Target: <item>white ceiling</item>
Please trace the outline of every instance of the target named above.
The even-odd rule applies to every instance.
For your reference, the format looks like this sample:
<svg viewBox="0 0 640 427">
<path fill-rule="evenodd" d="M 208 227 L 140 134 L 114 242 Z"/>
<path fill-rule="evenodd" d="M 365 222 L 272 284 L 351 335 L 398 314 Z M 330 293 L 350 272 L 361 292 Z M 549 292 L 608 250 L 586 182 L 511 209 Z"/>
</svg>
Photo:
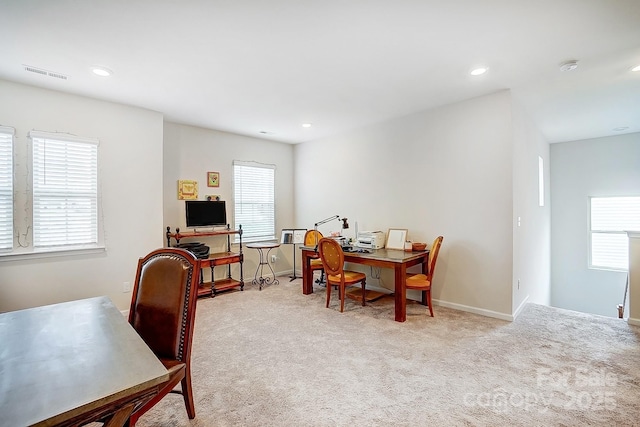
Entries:
<svg viewBox="0 0 640 427">
<path fill-rule="evenodd" d="M 138 106 L 162 112 L 166 120 L 292 143 L 319 139 L 369 124 L 510 88 L 550 143 L 640 131 L 640 73 L 629 70 L 640 63 L 640 0 L 171 0 L 0 0 L 0 78 L 8 80 Z M 24 64 L 69 76 L 64 80 L 24 71 Z M 103 65 L 115 71 L 110 78 L 99 78 L 90 72 L 91 65 Z M 578 70 L 560 73 L 558 64 L 570 59 L 580 60 Z M 470 68 L 481 64 L 491 68 L 481 77 L 469 76 Z M 307 121 L 314 124 L 307 130 L 300 126 Z M 623 131 L 612 131 L 618 127 L 629 127 Z"/>
</svg>

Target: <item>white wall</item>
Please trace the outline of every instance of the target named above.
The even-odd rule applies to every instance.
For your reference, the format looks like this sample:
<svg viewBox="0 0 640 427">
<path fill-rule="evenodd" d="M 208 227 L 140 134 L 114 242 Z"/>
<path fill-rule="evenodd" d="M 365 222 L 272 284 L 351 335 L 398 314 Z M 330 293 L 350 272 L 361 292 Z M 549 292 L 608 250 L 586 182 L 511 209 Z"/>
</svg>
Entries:
<svg viewBox="0 0 640 427">
<path fill-rule="evenodd" d="M 558 307 L 613 317 L 617 317 L 616 306 L 623 301 L 626 273 L 588 268 L 589 235 L 588 230 L 588 196 L 640 196 L 640 133 L 624 135 L 563 143 L 552 144 L 550 149 L 551 165 L 551 290 L 551 305 Z"/>
<path fill-rule="evenodd" d="M 0 312 L 101 295 L 108 295 L 120 309 L 128 309 L 131 293 L 123 293 L 123 282 L 134 282 L 138 258 L 162 245 L 162 115 L 156 112 L 23 85 L 0 80 L 0 124 L 16 128 L 16 150 L 26 153 L 27 135 L 30 130 L 57 131 L 99 139 L 99 178 L 101 183 L 103 218 L 107 251 L 103 253 L 12 261 L 0 260 Z M 16 167 L 16 196 L 25 199 L 27 167 L 22 163 Z M 18 207 L 15 220 L 17 233 L 27 233 Z"/>
<path fill-rule="evenodd" d="M 623 316 L 627 318 L 629 323 L 636 326 L 640 326 L 640 231 L 628 232 L 629 242 L 629 278 L 628 303 L 624 308 L 624 312 Z"/>
<path fill-rule="evenodd" d="M 164 126 L 164 167 L 163 182 L 164 202 L 163 219 L 165 227 L 185 229 L 184 200 L 177 200 L 177 181 L 181 179 L 197 180 L 199 188 L 199 199 L 204 201 L 207 194 L 220 195 L 227 203 L 227 218 L 232 227 L 237 228 L 233 221 L 233 209 L 232 164 L 233 160 L 253 161 L 276 165 L 275 179 L 276 219 L 276 235 L 279 242 L 281 228 L 294 228 L 293 209 L 293 145 L 254 138 L 218 131 L 166 122 Z M 270 253 L 278 255 L 278 259 L 273 268 L 278 273 L 288 273 L 292 271 L 293 257 L 293 245 L 283 245 Z M 244 277 L 245 281 L 250 283 L 254 276 L 258 260 L 257 250 L 245 248 Z M 216 249 L 224 250 L 226 239 L 218 237 L 198 238 L 210 247 L 213 253 Z M 220 172 L 220 187 L 207 187 L 207 174 L 210 171 Z M 226 269 L 218 267 L 215 273 L 217 278 L 225 277 Z M 236 279 L 239 272 L 237 264 L 232 266 L 232 274 Z M 209 281 L 209 272 L 205 270 L 205 279 Z"/>
<path fill-rule="evenodd" d="M 345 235 L 352 237 L 356 221 L 360 230 L 386 230 L 391 227 L 408 228 L 410 240 L 431 243 L 440 233 L 444 237 L 434 281 L 433 296 L 439 303 L 484 314 L 507 318 L 512 315 L 513 205 L 512 169 L 513 157 L 510 92 L 502 92 L 377 124 L 325 140 L 300 144 L 295 147 L 295 211 L 297 226 L 311 228 L 315 222 L 332 215 L 347 216 L 352 226 Z M 392 272 L 383 272 L 382 281 L 368 278 L 370 285 L 393 288 Z M 325 233 L 339 230 L 339 223 L 335 221 L 320 228 Z M 352 266 L 370 274 L 368 267 Z"/>
<path fill-rule="evenodd" d="M 548 305 L 550 301 L 550 186 L 549 145 L 519 104 L 514 101 L 513 106 L 514 150 L 513 169 L 513 219 L 514 244 L 513 265 L 513 306 L 514 312 L 522 308 L 524 303 L 529 302 Z M 539 157 L 543 158 L 544 172 L 544 206 L 539 206 L 539 190 L 538 171 Z"/>
</svg>

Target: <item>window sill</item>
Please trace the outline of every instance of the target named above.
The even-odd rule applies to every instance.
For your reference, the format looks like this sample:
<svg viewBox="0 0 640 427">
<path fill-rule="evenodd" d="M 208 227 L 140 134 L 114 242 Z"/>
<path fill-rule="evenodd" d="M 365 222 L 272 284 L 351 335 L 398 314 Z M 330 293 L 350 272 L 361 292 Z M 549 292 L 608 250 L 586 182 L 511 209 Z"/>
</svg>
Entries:
<svg viewBox="0 0 640 427">
<path fill-rule="evenodd" d="M 42 250 L 36 250 L 21 252 L 12 252 L 0 253 L 0 262 L 9 261 L 16 261 L 37 259 L 46 258 L 64 257 L 80 255 L 103 253 L 107 251 L 105 246 L 94 246 L 92 247 L 62 248 Z"/>
<path fill-rule="evenodd" d="M 622 268 L 609 267 L 601 266 L 593 266 L 592 265 L 588 266 L 589 271 L 590 270 L 608 271 L 615 272 L 628 273 L 628 269 Z"/>
</svg>

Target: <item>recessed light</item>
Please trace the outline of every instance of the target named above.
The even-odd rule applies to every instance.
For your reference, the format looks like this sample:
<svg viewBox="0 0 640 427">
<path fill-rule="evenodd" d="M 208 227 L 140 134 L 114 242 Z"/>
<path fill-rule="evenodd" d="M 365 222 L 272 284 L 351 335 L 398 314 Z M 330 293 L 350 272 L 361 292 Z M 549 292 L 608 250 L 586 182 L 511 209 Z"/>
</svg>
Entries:
<svg viewBox="0 0 640 427">
<path fill-rule="evenodd" d="M 636 72 L 640 71 L 640 65 L 638 65 L 634 67 L 630 70 Z"/>
<path fill-rule="evenodd" d="M 570 61 L 566 61 L 561 64 L 560 65 L 560 70 L 564 72 L 565 71 L 571 71 L 575 70 L 578 66 L 578 61 L 576 60 L 568 60 Z"/>
<path fill-rule="evenodd" d="M 480 67 L 473 69 L 470 73 L 471 75 L 476 76 L 481 75 L 487 72 L 488 71 L 488 67 Z"/>
<path fill-rule="evenodd" d="M 307 128 L 309 128 L 313 125 L 310 123 L 304 123 L 303 122 L 302 127 Z"/>
<path fill-rule="evenodd" d="M 91 68 L 91 69 L 93 73 L 101 77 L 107 77 L 112 75 L 113 73 L 110 69 L 103 67 L 99 66 L 95 66 Z"/>
<path fill-rule="evenodd" d="M 612 129 L 613 131 L 618 132 L 627 130 L 630 128 L 627 126 L 620 126 L 622 127 L 617 127 Z"/>
</svg>

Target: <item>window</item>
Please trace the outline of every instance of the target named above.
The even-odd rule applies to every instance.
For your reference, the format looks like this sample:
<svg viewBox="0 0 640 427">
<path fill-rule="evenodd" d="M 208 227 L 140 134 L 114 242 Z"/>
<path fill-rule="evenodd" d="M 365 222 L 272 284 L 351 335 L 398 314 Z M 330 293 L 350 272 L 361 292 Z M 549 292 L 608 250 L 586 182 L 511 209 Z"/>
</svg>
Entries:
<svg viewBox="0 0 640 427">
<path fill-rule="evenodd" d="M 591 197 L 590 202 L 590 267 L 626 271 L 628 267 L 628 239 L 626 231 L 631 230 L 640 230 L 640 197 Z"/>
<path fill-rule="evenodd" d="M 12 128 L 0 127 L 0 250 L 11 250 L 13 247 L 13 139 L 14 131 Z"/>
<path fill-rule="evenodd" d="M 33 247 L 39 249 L 57 247 L 80 246 L 95 246 L 98 242 L 98 194 L 97 173 L 98 169 L 97 156 L 98 141 L 64 135 L 31 131 L 30 135 L 32 142 L 33 204 Z"/>
<path fill-rule="evenodd" d="M 243 231 L 243 240 L 250 241 L 271 240 L 275 239 L 275 192 L 274 188 L 275 178 L 275 165 L 268 165 L 252 162 L 233 161 L 234 175 L 234 224 L 236 228 L 241 224 Z"/>
</svg>

